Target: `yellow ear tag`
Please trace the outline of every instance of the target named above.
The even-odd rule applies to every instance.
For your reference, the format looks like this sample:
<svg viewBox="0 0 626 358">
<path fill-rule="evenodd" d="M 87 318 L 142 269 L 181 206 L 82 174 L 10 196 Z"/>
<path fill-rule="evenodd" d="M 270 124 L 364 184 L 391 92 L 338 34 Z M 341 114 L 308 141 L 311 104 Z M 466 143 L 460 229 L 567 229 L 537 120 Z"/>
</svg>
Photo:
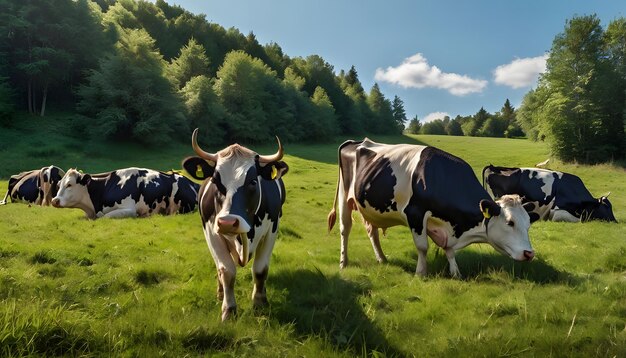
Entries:
<svg viewBox="0 0 626 358">
<path fill-rule="evenodd" d="M 272 166 L 271 178 L 274 179 L 276 179 L 278 172 L 275 166 Z"/>
<path fill-rule="evenodd" d="M 200 178 L 204 178 L 204 174 L 201 166 L 199 165 L 197 165 L 196 174 L 195 172 L 196 177 Z"/>
<path fill-rule="evenodd" d="M 485 219 L 489 219 L 491 216 L 489 212 L 488 208 L 485 208 L 482 212 Z"/>
</svg>

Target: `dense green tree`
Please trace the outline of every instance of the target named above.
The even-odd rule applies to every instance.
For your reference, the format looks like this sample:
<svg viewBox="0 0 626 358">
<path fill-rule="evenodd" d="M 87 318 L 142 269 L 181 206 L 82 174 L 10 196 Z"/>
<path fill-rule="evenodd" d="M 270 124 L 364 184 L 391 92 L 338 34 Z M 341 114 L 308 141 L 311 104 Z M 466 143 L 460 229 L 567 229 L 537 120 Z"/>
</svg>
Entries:
<svg viewBox="0 0 626 358">
<path fill-rule="evenodd" d="M 172 82 L 176 88 L 183 88 L 189 80 L 194 77 L 204 75 L 208 75 L 209 64 L 209 60 L 206 55 L 204 47 L 193 38 L 189 40 L 188 44 L 181 49 L 180 55 L 169 64 L 166 69 L 167 76 Z"/>
<path fill-rule="evenodd" d="M 367 97 L 367 104 L 372 113 L 372 118 L 366 123 L 368 124 L 367 128 L 370 132 L 384 134 L 393 134 L 400 133 L 401 131 L 397 124 L 393 115 L 392 104 L 384 95 L 381 91 L 377 83 L 375 83 L 372 87 L 368 96 Z"/>
<path fill-rule="evenodd" d="M 422 126 L 421 131 L 422 134 L 439 135 L 447 135 L 444 124 L 442 119 L 437 119 L 432 121 L 424 123 Z"/>
<path fill-rule="evenodd" d="M 191 78 L 180 91 L 183 100 L 185 105 L 187 117 L 191 128 L 199 128 L 201 140 L 208 144 L 220 144 L 224 142 L 225 129 L 226 125 L 226 112 L 213 89 L 213 84 L 210 78 L 203 75 L 199 75 Z"/>
<path fill-rule="evenodd" d="M 95 136 L 104 138 L 133 139 L 141 142 L 155 144 L 168 141 L 172 135 L 186 133 L 188 129 L 179 100 L 174 94 L 170 83 L 163 75 L 165 62 L 160 54 L 155 50 L 154 41 L 145 30 L 125 30 L 120 33 L 120 38 L 116 46 L 116 54 L 108 56 L 100 62 L 100 67 L 89 74 L 87 83 L 79 89 L 80 102 L 77 107 L 85 120 L 84 124 L 89 126 L 88 131 Z"/>
<path fill-rule="evenodd" d="M 605 42 L 606 38 L 597 16 L 593 15 L 573 18 L 567 21 L 564 32 L 555 36 L 546 67 L 546 71 L 542 77 L 536 91 L 528 95 L 524 103 L 538 106 L 539 110 L 532 111 L 526 108 L 520 112 L 521 122 L 528 124 L 534 122 L 538 124 L 539 130 L 547 139 L 554 154 L 566 161 L 594 162 L 624 156 L 623 100 L 625 95 L 620 89 L 619 75 L 612 62 Z"/>
<path fill-rule="evenodd" d="M 0 125 L 5 126 L 10 124 L 10 121 L 14 112 L 13 92 L 8 82 L 6 77 L 0 77 Z"/>
<path fill-rule="evenodd" d="M 460 122 L 455 119 L 451 119 L 445 126 L 445 130 L 448 135 L 457 136 L 462 136 L 463 134 L 462 128 Z"/>
<path fill-rule="evenodd" d="M 407 128 L 408 133 L 413 134 L 419 134 L 421 131 L 421 124 L 419 120 L 417 115 L 411 119 Z"/>
<path fill-rule="evenodd" d="M 323 88 L 318 86 L 315 91 L 311 99 L 315 109 L 314 115 L 312 117 L 304 127 L 307 140 L 328 140 L 333 138 L 333 136 L 337 134 L 337 124 L 335 112 L 330 99 Z"/>
<path fill-rule="evenodd" d="M 397 126 L 402 130 L 404 129 L 404 125 L 407 120 L 406 113 L 404 107 L 404 103 L 401 98 L 399 98 L 396 94 L 392 103 L 392 108 L 393 116 Z"/>
</svg>

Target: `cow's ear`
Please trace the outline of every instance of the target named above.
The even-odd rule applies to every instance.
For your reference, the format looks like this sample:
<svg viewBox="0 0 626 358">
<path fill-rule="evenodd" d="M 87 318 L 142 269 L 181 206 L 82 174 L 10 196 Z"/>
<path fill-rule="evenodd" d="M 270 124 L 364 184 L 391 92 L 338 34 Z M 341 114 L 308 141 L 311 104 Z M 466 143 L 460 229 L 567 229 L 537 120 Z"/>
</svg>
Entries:
<svg viewBox="0 0 626 358">
<path fill-rule="evenodd" d="M 257 169 L 259 174 L 263 179 L 268 180 L 274 180 L 279 179 L 287 173 L 289 169 L 287 164 L 282 161 L 277 161 L 269 163 L 259 163 L 257 160 Z"/>
<path fill-rule="evenodd" d="M 183 160 L 182 165 L 185 172 L 194 179 L 202 181 L 209 178 L 213 176 L 215 169 L 215 163 L 206 161 L 206 160 L 196 156 L 188 157 Z"/>
<path fill-rule="evenodd" d="M 496 216 L 500 215 L 501 211 L 501 207 L 495 202 L 491 200 L 486 200 L 484 199 L 480 201 L 480 208 L 483 215 L 487 219 L 493 217 L 491 216 Z"/>
<path fill-rule="evenodd" d="M 87 186 L 91 181 L 91 176 L 88 174 L 84 174 L 80 176 L 78 183 L 84 186 Z"/>
</svg>

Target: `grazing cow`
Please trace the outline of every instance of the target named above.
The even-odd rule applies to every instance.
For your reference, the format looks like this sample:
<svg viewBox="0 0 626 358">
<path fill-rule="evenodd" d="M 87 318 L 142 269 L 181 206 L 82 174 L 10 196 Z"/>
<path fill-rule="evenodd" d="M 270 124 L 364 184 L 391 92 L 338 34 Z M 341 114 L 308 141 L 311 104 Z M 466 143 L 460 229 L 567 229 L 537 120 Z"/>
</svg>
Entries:
<svg viewBox="0 0 626 358">
<path fill-rule="evenodd" d="M 83 174 L 74 169 L 70 169 L 61 180 L 58 194 L 52 201 L 52 205 L 58 208 L 81 208 L 89 219 L 104 217 L 114 218 L 129 217 L 145 217 L 157 213 L 166 215 L 191 212 L 195 209 L 199 185 L 179 174 L 170 174 L 148 169 L 132 167 L 99 174 Z"/>
<path fill-rule="evenodd" d="M 41 169 L 24 172 L 11 176 L 8 183 L 8 189 L 3 200 L 0 201 L 0 205 L 7 204 L 7 198 L 10 197 L 12 202 L 25 202 L 31 204 L 46 206 L 50 205 L 51 199 L 56 195 L 59 188 L 59 183 L 65 172 L 57 166 L 52 165 Z"/>
<path fill-rule="evenodd" d="M 469 165 L 461 159 L 434 147 L 407 144 L 391 145 L 376 143 L 366 138 L 362 141 L 346 141 L 339 148 L 339 177 L 333 207 L 328 217 L 329 232 L 336 222 L 335 207 L 339 206 L 341 245 L 340 267 L 345 267 L 348 263 L 347 245 L 352 223 L 351 211 L 355 210 L 361 213 L 378 262 L 385 262 L 386 258 L 380 246 L 378 230 L 397 225 L 404 225 L 410 228 L 418 253 L 416 274 L 424 276 L 427 272 L 426 256 L 428 247 L 427 235 L 437 245 L 445 250 L 452 276 L 461 277 L 455 258 L 455 251 L 473 243 L 487 242 L 500 252 L 518 261 L 531 261 L 535 255 L 528 238 L 529 218 L 517 195 L 505 196 L 495 203 L 481 186 Z"/>
<path fill-rule="evenodd" d="M 493 197 L 498 197 L 508 194 L 516 194 L 522 197 L 525 207 L 529 208 L 531 223 L 540 219 L 545 220 L 576 222 L 582 222 L 592 220 L 602 220 L 616 222 L 610 202 L 607 198 L 608 194 L 597 199 L 592 196 L 579 177 L 571 174 L 543 169 L 529 168 L 517 168 L 497 167 L 490 165 L 483 168 L 483 184 Z"/>
<path fill-rule="evenodd" d="M 277 153 L 270 155 L 260 155 L 236 143 L 214 154 L 205 152 L 197 145 L 197 128 L 192 134 L 192 146 L 198 157 L 189 157 L 183 160 L 183 167 L 192 177 L 204 181 L 199 191 L 198 202 L 205 237 L 217 269 L 218 281 L 217 299 L 222 300 L 222 322 L 237 313 L 234 291 L 237 264 L 243 268 L 256 253 L 252 269 L 254 280 L 252 299 L 255 307 L 267 304 L 265 281 L 268 275 L 269 264 L 285 199 L 285 188 L 281 178 L 288 172 L 288 165 L 282 161 L 283 148 L 279 140 Z"/>
</svg>

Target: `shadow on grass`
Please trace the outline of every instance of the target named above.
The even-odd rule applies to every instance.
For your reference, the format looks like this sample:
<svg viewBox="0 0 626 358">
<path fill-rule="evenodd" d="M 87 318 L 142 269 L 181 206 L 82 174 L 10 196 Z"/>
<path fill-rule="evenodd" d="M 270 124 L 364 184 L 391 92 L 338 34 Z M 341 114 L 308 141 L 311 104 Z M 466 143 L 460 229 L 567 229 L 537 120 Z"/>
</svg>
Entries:
<svg viewBox="0 0 626 358">
<path fill-rule="evenodd" d="M 347 350 L 356 356 L 369 356 L 379 354 L 390 357 L 402 357 L 407 356 L 389 344 L 380 330 L 370 322 L 358 300 L 360 296 L 369 294 L 370 282 L 361 282 L 357 283 L 344 280 L 338 274 L 326 275 L 320 271 L 300 270 L 285 272 L 272 276 L 271 280 L 276 290 L 286 291 L 286 298 L 283 304 L 272 306 L 273 316 L 283 324 L 293 324 L 297 333 L 305 337 L 312 336 L 321 338 L 341 350 Z"/>
<path fill-rule="evenodd" d="M 456 253 L 456 259 L 459 269 L 464 280 L 484 282 L 499 282 L 511 280 L 523 280 L 541 284 L 564 284 L 570 286 L 577 286 L 584 280 L 565 271 L 559 270 L 540 258 L 534 260 L 530 262 L 519 262 L 498 253 L 482 253 L 469 250 L 462 250 Z M 435 255 L 434 259 L 429 256 L 428 265 L 429 276 L 450 276 L 447 259 L 443 251 L 439 250 Z M 391 259 L 389 263 L 400 267 L 408 273 L 414 274 L 417 262 L 417 253 L 411 253 L 411 259 Z"/>
</svg>

